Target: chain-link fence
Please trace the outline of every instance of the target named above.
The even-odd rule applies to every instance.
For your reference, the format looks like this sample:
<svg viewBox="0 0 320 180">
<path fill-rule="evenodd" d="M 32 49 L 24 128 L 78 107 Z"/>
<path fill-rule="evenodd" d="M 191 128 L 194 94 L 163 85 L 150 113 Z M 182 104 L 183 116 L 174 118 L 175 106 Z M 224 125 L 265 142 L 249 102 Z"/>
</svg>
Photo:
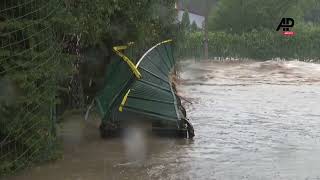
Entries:
<svg viewBox="0 0 320 180">
<path fill-rule="evenodd" d="M 56 40 L 55 33 L 50 21 L 57 10 L 62 5 L 60 1 L 50 0 L 1 0 L 0 3 L 0 177 L 12 173 L 25 167 L 33 163 L 38 162 L 52 158 L 56 145 L 54 123 L 56 98 L 57 80 L 57 75 L 59 71 L 61 59 L 61 53 L 60 44 Z"/>
</svg>

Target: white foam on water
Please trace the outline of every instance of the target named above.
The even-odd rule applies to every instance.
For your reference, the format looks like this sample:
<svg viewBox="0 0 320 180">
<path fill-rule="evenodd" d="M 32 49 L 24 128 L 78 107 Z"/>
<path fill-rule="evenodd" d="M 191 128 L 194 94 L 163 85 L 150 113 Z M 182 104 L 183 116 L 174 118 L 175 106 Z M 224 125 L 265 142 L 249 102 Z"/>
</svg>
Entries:
<svg viewBox="0 0 320 180">
<path fill-rule="evenodd" d="M 128 160 L 131 161 L 144 161 L 146 157 L 146 139 L 145 132 L 140 128 L 135 128 L 131 127 L 127 129 L 126 129 L 124 134 L 124 138 L 125 152 Z"/>
<path fill-rule="evenodd" d="M 192 62 L 188 63 L 185 62 L 181 64 L 188 71 L 183 71 L 180 75 L 182 79 L 182 82 L 191 83 L 210 85 L 246 85 L 265 84 L 290 85 L 313 84 L 320 84 L 320 64 L 298 61 L 297 60 L 291 61 L 281 61 L 271 60 L 262 62 L 254 61 L 216 61 L 212 60 L 199 63 Z"/>
</svg>

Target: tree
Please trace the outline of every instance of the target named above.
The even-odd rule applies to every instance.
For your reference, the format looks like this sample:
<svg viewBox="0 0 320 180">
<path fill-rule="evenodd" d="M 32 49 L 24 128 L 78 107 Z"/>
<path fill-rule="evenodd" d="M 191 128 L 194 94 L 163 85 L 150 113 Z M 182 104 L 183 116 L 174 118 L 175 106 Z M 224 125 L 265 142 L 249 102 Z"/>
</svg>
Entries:
<svg viewBox="0 0 320 180">
<path fill-rule="evenodd" d="M 312 1 L 308 3 L 306 8 L 305 9 L 309 10 L 305 12 L 304 20 L 308 22 L 317 23 L 315 24 L 320 24 L 320 2 L 312 0 L 309 1 Z"/>
<path fill-rule="evenodd" d="M 139 56 L 143 51 L 162 40 L 174 38 L 177 29 L 175 22 L 177 13 L 174 7 L 174 0 L 153 1 L 147 0 L 115 0 L 111 1 L 99 0 L 86 1 L 86 0 L 70 1 L 65 7 L 63 15 L 56 19 L 56 25 L 60 27 L 60 37 L 67 37 L 66 46 L 67 49 L 75 49 L 77 37 L 81 37 L 77 49 L 80 49 L 80 55 L 84 56 L 88 50 L 98 52 L 97 55 L 98 63 L 103 67 L 109 62 L 113 54 L 112 49 L 113 46 L 125 44 L 129 42 L 135 42 L 134 48 L 137 49 L 135 55 Z M 84 62 L 81 69 L 88 69 L 88 72 L 97 72 L 97 69 L 89 69 L 92 62 Z M 103 76 L 105 68 L 102 68 L 98 73 Z M 88 77 L 89 74 L 81 74 L 82 77 Z M 75 51 L 69 53 L 76 55 Z M 93 95 L 96 91 L 90 91 Z M 102 56 L 105 58 L 98 58 L 98 56 Z M 90 75 L 87 79 L 93 78 Z M 78 70 L 74 70 L 76 73 Z M 89 84 L 85 82 L 84 84 Z"/>
<path fill-rule="evenodd" d="M 71 64 L 79 60 L 87 48 L 101 48 L 105 54 L 112 51 L 112 47 L 134 41 L 139 48 L 144 49 L 164 39 L 171 38 L 174 34 L 176 14 L 174 7 L 175 0 L 152 1 L 148 0 L 67 0 L 63 1 L 49 0 L 37 0 L 36 3 L 26 0 L 17 1 L 0 1 L 1 44 L 0 51 L 0 95 L 7 94 L 12 90 L 13 97 L 0 100 L 0 153 L 0 176 L 28 165 L 33 162 L 38 162 L 51 158 L 50 153 L 53 152 L 55 136 L 54 130 L 54 105 L 58 103 L 57 94 L 60 83 L 69 78 L 70 72 L 77 73 L 79 68 L 72 69 Z M 110 52 L 108 57 L 101 60 L 108 61 L 111 57 Z"/>
<path fill-rule="evenodd" d="M 52 158 L 55 147 L 56 137 L 54 132 L 55 128 L 54 123 L 55 105 L 58 101 L 56 97 L 58 89 L 59 80 L 66 77 L 70 69 L 67 62 L 61 53 L 62 51 L 60 41 L 57 41 L 56 33 L 52 23 L 52 19 L 56 12 L 62 8 L 61 3 L 54 0 L 40 0 L 35 3 L 25 3 L 28 1 L 5 1 L 0 3 L 1 12 L 0 19 L 2 25 L 0 38 L 2 45 L 0 48 L 0 83 L 5 83 L 7 94 L 12 96 L 0 101 L 0 140 L 1 144 L 0 149 L 0 176 L 9 173 L 36 161 L 38 162 Z"/>
<path fill-rule="evenodd" d="M 183 14 L 182 16 L 181 25 L 184 30 L 189 31 L 190 29 L 190 19 L 189 14 L 187 10 L 188 9 L 186 9 Z"/>
<path fill-rule="evenodd" d="M 192 32 L 195 32 L 199 30 L 199 29 L 195 21 L 193 21 L 190 28 Z"/>
<path fill-rule="evenodd" d="M 251 31 L 255 29 L 268 29 L 272 30 L 276 28 L 277 25 L 284 16 L 292 17 L 295 19 L 300 19 L 303 9 L 302 4 L 312 0 L 299 1 L 285 0 L 270 0 L 266 1 L 256 0 L 221 0 L 216 9 L 212 13 L 210 17 L 209 24 L 210 30 L 217 31 L 224 31 L 232 33 L 241 33 Z"/>
<path fill-rule="evenodd" d="M 83 35 L 82 46 L 88 46 L 106 44 L 112 46 L 122 42 L 124 43 L 132 41 L 139 43 L 154 43 L 160 39 L 168 36 L 169 29 L 173 26 L 176 14 L 174 7 L 174 0 L 155 1 L 143 0 L 115 0 L 111 1 L 99 0 L 94 0 L 92 1 L 84 1 L 77 6 L 71 9 L 72 14 L 77 18 L 77 25 Z"/>
</svg>

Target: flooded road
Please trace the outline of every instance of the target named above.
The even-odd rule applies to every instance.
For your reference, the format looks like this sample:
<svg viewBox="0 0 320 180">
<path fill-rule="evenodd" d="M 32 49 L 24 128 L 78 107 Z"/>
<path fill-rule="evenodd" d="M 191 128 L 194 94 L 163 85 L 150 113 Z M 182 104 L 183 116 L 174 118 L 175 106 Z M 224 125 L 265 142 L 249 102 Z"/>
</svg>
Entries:
<svg viewBox="0 0 320 180">
<path fill-rule="evenodd" d="M 181 63 L 181 79 L 179 88 L 180 94 L 193 104 L 185 103 L 190 119 L 194 126 L 196 135 L 194 140 L 157 138 L 144 136 L 142 132 L 137 131 L 130 132 L 126 138 L 120 138 L 105 140 L 99 139 L 97 117 L 93 117 L 90 122 L 84 122 L 80 116 L 73 116 L 67 120 L 61 132 L 64 144 L 64 154 L 63 159 L 33 168 L 9 179 L 16 180 L 55 180 L 59 179 L 72 180 L 145 179 L 256 179 L 320 179 L 320 65 L 293 61 L 289 62 L 277 62 L 273 61 L 263 62 L 207 62 L 195 63 L 191 61 Z"/>
</svg>

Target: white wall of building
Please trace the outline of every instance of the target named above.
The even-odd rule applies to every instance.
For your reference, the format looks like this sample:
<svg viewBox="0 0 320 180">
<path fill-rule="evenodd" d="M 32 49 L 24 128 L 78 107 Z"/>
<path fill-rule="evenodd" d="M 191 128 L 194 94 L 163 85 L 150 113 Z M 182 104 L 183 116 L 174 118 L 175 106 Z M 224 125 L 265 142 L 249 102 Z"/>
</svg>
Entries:
<svg viewBox="0 0 320 180">
<path fill-rule="evenodd" d="M 203 23 L 205 19 L 204 17 L 199 15 L 195 14 L 189 12 L 190 25 L 191 24 L 194 22 L 196 23 L 199 28 L 202 28 Z M 178 20 L 181 22 L 184 11 L 182 10 L 178 10 Z"/>
</svg>

